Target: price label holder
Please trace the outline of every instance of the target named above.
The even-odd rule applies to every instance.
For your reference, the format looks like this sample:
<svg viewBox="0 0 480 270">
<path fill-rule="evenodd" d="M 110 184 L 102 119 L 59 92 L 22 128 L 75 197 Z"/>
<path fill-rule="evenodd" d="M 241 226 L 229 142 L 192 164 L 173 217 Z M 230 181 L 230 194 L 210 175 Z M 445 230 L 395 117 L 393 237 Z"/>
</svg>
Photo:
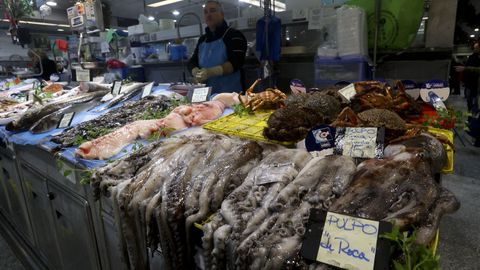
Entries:
<svg viewBox="0 0 480 270">
<path fill-rule="evenodd" d="M 114 96 L 116 96 L 120 94 L 121 93 L 122 83 L 121 81 L 115 81 L 112 88 L 111 93 Z"/>
<path fill-rule="evenodd" d="M 154 84 L 153 82 L 149 84 L 144 87 L 142 93 L 141 97 L 142 99 L 146 97 L 147 96 L 151 95 Z"/>
<path fill-rule="evenodd" d="M 350 102 L 350 101 L 357 93 L 355 89 L 355 85 L 353 83 L 339 90 L 338 92 L 346 101 Z"/>
<path fill-rule="evenodd" d="M 26 99 L 26 101 L 34 101 L 34 93 L 35 92 L 31 91 L 27 93 L 25 97 Z"/>
<path fill-rule="evenodd" d="M 57 127 L 58 128 L 65 128 L 70 126 L 75 114 L 75 112 L 69 112 L 71 113 L 67 113 L 63 114 L 61 118 Z"/>
<path fill-rule="evenodd" d="M 335 153 L 341 155 L 349 156 L 353 158 L 383 158 L 385 130 L 383 127 L 379 128 L 373 127 L 349 127 L 345 128 L 337 128 L 335 142 Z"/>
<path fill-rule="evenodd" d="M 187 97 L 189 102 L 192 103 L 199 103 L 207 101 L 209 96 L 210 96 L 211 91 L 211 87 L 203 87 L 201 88 L 197 88 L 191 89 L 188 93 Z"/>
<path fill-rule="evenodd" d="M 90 70 L 86 69 L 76 69 L 76 81 L 79 82 L 87 82 L 91 81 L 90 74 Z"/>
<path fill-rule="evenodd" d="M 306 88 L 304 84 L 301 80 L 297 79 L 292 79 L 290 82 L 290 88 L 292 92 L 292 94 L 294 94 L 307 93 Z"/>
<path fill-rule="evenodd" d="M 383 270 L 389 269 L 390 253 L 390 241 L 379 236 L 392 230 L 392 224 L 384 221 L 376 221 L 343 215 L 318 209 L 311 209 L 311 211 L 306 232 L 300 253 L 307 260 L 320 262 L 345 269 L 372 270 Z"/>
<path fill-rule="evenodd" d="M 320 151 L 331 148 L 334 148 L 335 146 L 336 128 L 326 125 L 320 125 L 313 128 L 309 131 L 305 140 L 305 145 L 306 149 L 310 152 L 316 151 Z"/>
</svg>

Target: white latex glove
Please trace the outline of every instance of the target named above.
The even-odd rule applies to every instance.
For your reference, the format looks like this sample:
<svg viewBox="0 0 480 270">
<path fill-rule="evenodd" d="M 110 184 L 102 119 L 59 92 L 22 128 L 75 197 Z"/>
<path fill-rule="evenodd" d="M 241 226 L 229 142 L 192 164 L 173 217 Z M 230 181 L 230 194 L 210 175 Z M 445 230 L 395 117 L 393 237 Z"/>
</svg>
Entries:
<svg viewBox="0 0 480 270">
<path fill-rule="evenodd" d="M 223 68 L 220 64 L 219 66 L 215 66 L 210 68 L 203 68 L 199 70 L 196 72 L 195 77 L 197 81 L 198 82 L 202 83 L 206 81 L 211 77 L 218 76 L 222 76 L 223 74 Z M 192 69 L 192 73 L 193 75 L 193 71 Z"/>
</svg>

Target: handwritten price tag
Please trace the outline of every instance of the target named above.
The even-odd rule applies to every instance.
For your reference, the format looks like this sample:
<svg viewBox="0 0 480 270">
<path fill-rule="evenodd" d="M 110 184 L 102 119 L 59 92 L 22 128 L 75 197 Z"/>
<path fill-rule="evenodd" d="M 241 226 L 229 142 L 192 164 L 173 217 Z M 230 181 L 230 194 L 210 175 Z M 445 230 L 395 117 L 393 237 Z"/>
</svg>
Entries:
<svg viewBox="0 0 480 270">
<path fill-rule="evenodd" d="M 355 158 L 374 158 L 376 153 L 377 144 L 377 140 L 378 128 L 346 128 L 343 150 L 343 155 L 349 156 Z"/>
<path fill-rule="evenodd" d="M 69 127 L 72 121 L 75 114 L 75 112 L 71 112 L 63 115 L 58 125 L 58 128 L 64 128 Z"/>
<path fill-rule="evenodd" d="M 341 95 L 342 96 L 348 101 L 350 101 L 357 93 L 355 89 L 355 87 L 353 83 L 343 88 L 338 91 Z"/>
<path fill-rule="evenodd" d="M 115 81 L 113 85 L 113 87 L 111 93 L 114 96 L 116 96 L 121 93 L 122 83 L 121 81 Z"/>
<path fill-rule="evenodd" d="M 191 103 L 196 103 L 203 102 L 208 100 L 208 96 L 210 95 L 211 89 L 210 87 L 204 87 L 202 88 L 195 88 L 190 91 L 189 96 L 188 94 Z"/>
<path fill-rule="evenodd" d="M 149 83 L 151 84 L 146 85 L 143 90 L 142 93 L 141 97 L 142 99 L 146 97 L 147 96 L 149 96 L 152 92 L 153 87 L 154 83 Z"/>
<path fill-rule="evenodd" d="M 78 82 L 82 82 L 87 81 L 87 82 L 91 80 L 90 75 L 90 70 L 86 69 L 87 70 L 81 69 L 77 69 L 76 72 L 76 81 Z"/>
<path fill-rule="evenodd" d="M 379 226 L 379 222 L 328 212 L 327 215 L 317 255 L 317 261 L 347 269 L 370 270 L 374 270 L 374 266 Z"/>
</svg>

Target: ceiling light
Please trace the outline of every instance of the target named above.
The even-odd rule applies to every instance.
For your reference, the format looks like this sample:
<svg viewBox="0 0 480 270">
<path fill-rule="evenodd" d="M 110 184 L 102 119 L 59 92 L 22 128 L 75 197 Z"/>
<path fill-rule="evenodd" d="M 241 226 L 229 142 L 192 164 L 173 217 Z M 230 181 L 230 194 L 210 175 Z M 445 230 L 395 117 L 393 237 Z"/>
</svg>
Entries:
<svg viewBox="0 0 480 270">
<path fill-rule="evenodd" d="M 48 26 L 65 27 L 70 27 L 70 25 L 62 24 L 49 23 L 45 22 L 31 21 L 26 21 L 20 20 L 19 23 L 22 24 L 40 25 Z M 7 22 L 9 22 L 9 20 L 5 19 L 0 19 L 0 21 Z"/>
<path fill-rule="evenodd" d="M 475 28 L 474 31 L 477 32 L 479 31 L 479 28 Z"/>
<path fill-rule="evenodd" d="M 274 7 L 275 11 L 280 12 L 284 11 L 286 10 L 286 6 L 285 3 L 277 1 L 275 1 Z M 248 4 L 263 8 L 263 0 L 261 3 L 257 0 L 239 0 L 239 2 L 247 3 Z"/>
<path fill-rule="evenodd" d="M 146 6 L 153 7 L 158 7 L 171 4 L 182 1 L 183 0 L 162 0 L 164 1 L 160 1 L 149 4 Z"/>
<path fill-rule="evenodd" d="M 173 20 L 174 23 L 178 22 L 176 21 L 178 20 Z"/>
<path fill-rule="evenodd" d="M 474 38 L 476 36 L 472 34 L 472 35 L 469 36 L 472 38 Z"/>
<path fill-rule="evenodd" d="M 148 19 L 149 21 L 153 21 L 156 19 L 152 16 L 149 16 Z"/>
<path fill-rule="evenodd" d="M 49 6 L 57 6 L 57 3 L 54 1 L 50 1 L 52 0 L 48 1 L 45 3 Z"/>
<path fill-rule="evenodd" d="M 177 16 L 181 13 L 179 11 L 175 10 L 171 13 L 175 16 Z"/>
<path fill-rule="evenodd" d="M 205 4 L 204 5 L 203 3 L 202 8 L 205 8 Z"/>
<path fill-rule="evenodd" d="M 62 32 L 65 30 L 63 29 L 59 29 L 61 28 L 57 29 L 57 31 Z"/>
</svg>

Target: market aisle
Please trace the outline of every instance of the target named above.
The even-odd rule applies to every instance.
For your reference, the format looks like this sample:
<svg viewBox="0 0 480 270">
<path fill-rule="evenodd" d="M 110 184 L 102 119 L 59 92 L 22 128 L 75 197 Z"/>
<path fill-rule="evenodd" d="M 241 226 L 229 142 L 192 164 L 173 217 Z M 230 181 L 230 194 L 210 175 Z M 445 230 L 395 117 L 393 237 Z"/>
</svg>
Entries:
<svg viewBox="0 0 480 270">
<path fill-rule="evenodd" d="M 439 255 L 442 268 L 446 270 L 453 269 L 458 270 L 469 269 L 480 269 L 478 262 L 478 255 L 480 252 L 480 235 L 475 233 L 480 225 L 480 217 L 477 210 L 480 209 L 480 148 L 472 147 L 472 139 L 462 130 L 458 131 L 464 142 L 465 147 L 458 138 L 455 138 L 455 147 L 454 174 L 444 176 L 442 184 L 454 193 L 461 202 L 461 207 L 458 212 L 443 217 L 440 228 L 440 242 L 438 254 Z M 451 96 L 446 104 L 458 110 L 466 110 L 466 102 L 464 98 L 460 96 Z"/>
<path fill-rule="evenodd" d="M 0 269 L 5 270 L 21 270 L 25 269 L 17 258 L 13 253 L 11 249 L 8 245 L 4 239 L 0 234 Z"/>
</svg>

